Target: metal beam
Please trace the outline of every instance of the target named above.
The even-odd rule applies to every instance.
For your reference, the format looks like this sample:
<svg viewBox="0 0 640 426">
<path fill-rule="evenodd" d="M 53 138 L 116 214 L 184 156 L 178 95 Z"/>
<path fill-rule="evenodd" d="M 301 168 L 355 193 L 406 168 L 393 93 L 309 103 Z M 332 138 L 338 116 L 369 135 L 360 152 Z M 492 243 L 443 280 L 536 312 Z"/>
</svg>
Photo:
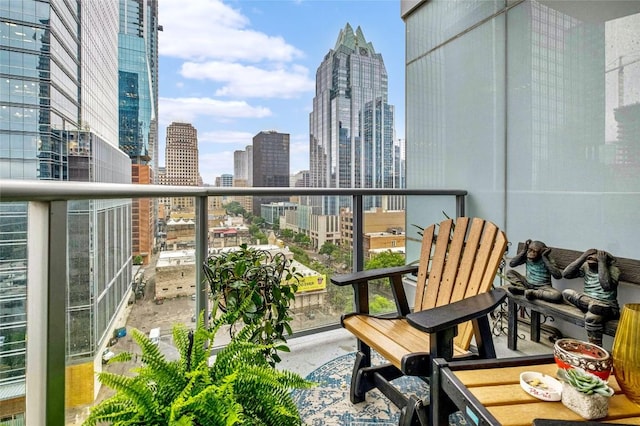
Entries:
<svg viewBox="0 0 640 426">
<path fill-rule="evenodd" d="M 30 202 L 28 210 L 28 254 L 27 339 L 26 424 L 42 426 L 65 423 L 65 363 L 67 275 L 67 201 L 57 201 L 52 203 Z"/>
<path fill-rule="evenodd" d="M 364 229 L 363 195 L 353 195 L 353 214 L 352 221 L 353 231 L 352 235 L 353 257 L 353 272 L 364 270 L 364 256 L 363 249 Z"/>
<path fill-rule="evenodd" d="M 202 268 L 202 264 L 206 261 L 208 254 L 208 196 L 200 196 L 196 198 L 196 251 L 195 255 L 196 261 L 196 272 L 195 270 L 196 281 L 195 285 L 196 291 L 196 309 L 197 315 L 204 315 L 205 324 L 208 324 L 208 305 L 207 288 L 204 282 L 204 276 Z"/>
</svg>

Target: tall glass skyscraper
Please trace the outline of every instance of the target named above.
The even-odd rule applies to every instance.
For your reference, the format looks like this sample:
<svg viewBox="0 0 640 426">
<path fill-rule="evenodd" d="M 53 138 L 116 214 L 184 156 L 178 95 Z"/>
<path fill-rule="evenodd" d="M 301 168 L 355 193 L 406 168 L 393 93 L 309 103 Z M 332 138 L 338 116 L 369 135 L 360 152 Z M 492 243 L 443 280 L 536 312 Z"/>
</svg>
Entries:
<svg viewBox="0 0 640 426">
<path fill-rule="evenodd" d="M 394 107 L 388 104 L 388 78 L 382 55 L 376 52 L 372 44 L 366 40 L 360 27 L 355 31 L 348 23 L 340 32 L 335 47 L 328 52 L 316 72 L 316 94 L 313 100 L 313 109 L 310 115 L 310 186 L 315 187 L 352 188 L 389 188 L 394 186 L 393 168 L 394 160 Z M 325 197 L 322 201 L 314 200 L 313 205 L 322 205 L 322 214 L 338 214 L 340 206 L 347 205 L 348 200 L 340 200 L 333 197 Z"/>
<path fill-rule="evenodd" d="M 146 0 L 119 0 L 120 21 L 118 40 L 119 72 L 119 146 L 131 158 L 133 183 L 142 184 L 150 184 L 155 182 L 155 165 L 153 161 L 157 159 L 157 96 L 158 92 L 157 79 L 157 2 Z M 153 249 L 157 205 L 152 199 L 135 199 L 133 203 L 133 256 L 139 256 L 146 265 Z"/>
<path fill-rule="evenodd" d="M 131 179 L 130 159 L 118 147 L 118 2 L 49 0 L 0 1 L 0 177 L 4 179 L 31 179 L 129 183 Z M 126 199 L 69 202 L 68 257 L 70 261 L 67 293 L 66 348 L 71 369 L 89 365 L 91 371 L 110 333 L 116 313 L 126 302 L 131 279 L 131 202 Z M 29 373 L 25 366 L 26 350 L 27 272 L 27 209 L 25 203 L 1 203 L 0 208 L 0 406 L 0 418 L 9 418 L 19 422 L 26 408 L 24 398 L 25 380 Z M 94 375 L 86 377 L 90 387 L 67 381 L 67 399 L 69 406 L 92 402 L 97 391 L 94 387 Z M 94 391 L 82 394 L 73 392 L 73 388 Z"/>
<path fill-rule="evenodd" d="M 119 143 L 122 150 L 127 153 L 134 163 L 143 164 L 149 163 L 151 159 L 150 147 L 151 121 L 155 120 L 154 89 L 151 77 L 151 54 L 148 39 L 152 30 L 148 13 L 150 12 L 145 0 L 120 0 L 120 21 L 118 41 L 119 69 Z"/>
</svg>

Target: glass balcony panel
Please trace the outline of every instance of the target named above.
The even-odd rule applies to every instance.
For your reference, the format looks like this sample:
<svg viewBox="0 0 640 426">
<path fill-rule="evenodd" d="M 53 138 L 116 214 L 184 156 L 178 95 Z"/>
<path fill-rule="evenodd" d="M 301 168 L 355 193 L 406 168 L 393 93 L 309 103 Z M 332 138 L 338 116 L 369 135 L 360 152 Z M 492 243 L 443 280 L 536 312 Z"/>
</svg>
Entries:
<svg viewBox="0 0 640 426">
<path fill-rule="evenodd" d="M 194 325 L 199 272 L 198 247 L 207 254 L 243 244 L 283 251 L 290 255 L 301 274 L 299 290 L 292 305 L 292 337 L 338 327 L 340 315 L 353 309 L 352 288 L 341 288 L 330 284 L 331 274 L 353 271 L 354 258 L 361 257 L 363 268 L 391 266 L 386 254 L 398 254 L 393 261 L 403 264 L 406 228 L 405 195 L 365 195 L 355 205 L 353 195 L 327 197 L 327 205 L 341 206 L 340 215 L 319 215 L 311 221 L 311 210 L 303 210 L 302 220 L 294 214 L 301 205 L 290 202 L 264 203 L 259 216 L 226 214 L 238 205 L 233 198 L 209 197 L 204 231 L 198 227 L 202 210 L 196 197 L 195 208 L 181 217 L 165 217 L 152 225 L 154 238 L 149 256 L 135 255 L 130 238 L 132 218 L 141 217 L 141 198 L 72 200 L 64 204 L 63 229 L 53 232 L 56 242 L 48 241 L 46 203 L 36 203 L 35 227 L 20 225 L 26 216 L 25 203 L 2 203 L 3 229 L 8 230 L 7 221 L 13 218 L 13 231 L 4 234 L 1 246 L 15 254 L 15 247 L 25 247 L 27 230 L 43 240 L 33 247 L 53 244 L 49 254 L 55 262 L 46 269 L 46 262 L 35 262 L 38 267 L 32 272 L 34 289 L 47 282 L 47 271 L 63 271 L 60 266 L 66 265 L 66 272 L 58 272 L 48 278 L 55 286 L 66 282 L 66 295 L 62 292 L 61 304 L 49 308 L 48 315 L 34 315 L 34 335 L 61 335 L 56 344 L 41 338 L 41 347 L 52 349 L 52 360 L 63 353 L 66 359 L 65 398 L 67 420 L 72 422 L 83 417 L 92 404 L 111 395 L 112 391 L 100 385 L 95 373 L 102 371 L 128 372 L 140 362 L 140 351 L 131 336 L 134 328 L 149 337 L 159 328 L 158 345 L 170 360 L 178 357 L 170 334 L 173 326 L 179 323 L 191 329 Z M 20 291 L 2 294 L 0 323 L 3 338 L 0 359 L 3 366 L 0 385 L 21 384 L 23 393 L 25 376 L 40 386 L 51 371 L 36 359 L 34 365 L 26 363 L 26 320 L 25 309 L 26 257 L 22 263 L 2 258 L 0 273 L 4 286 Z M 372 284 L 371 300 L 376 314 L 395 311 L 388 283 Z M 30 312 L 47 312 L 47 299 L 54 296 L 45 292 L 32 296 Z M 131 362 L 111 367 L 105 363 L 113 354 L 128 350 L 135 355 Z M 454 196 L 434 198 L 441 212 L 456 204 Z M 221 345 L 229 340 L 229 326 L 219 334 Z M 25 375 L 31 365 L 39 378 Z M 208 312 L 213 308 L 212 299 L 206 298 Z M 55 315 L 65 312 L 62 325 Z M 46 259 L 45 250 L 35 259 Z M 292 199 L 304 198 L 290 193 Z M 51 203 L 60 209 L 61 202 Z M 68 280 L 57 279 L 67 274 Z M 51 403 L 47 397 L 41 403 Z"/>
</svg>

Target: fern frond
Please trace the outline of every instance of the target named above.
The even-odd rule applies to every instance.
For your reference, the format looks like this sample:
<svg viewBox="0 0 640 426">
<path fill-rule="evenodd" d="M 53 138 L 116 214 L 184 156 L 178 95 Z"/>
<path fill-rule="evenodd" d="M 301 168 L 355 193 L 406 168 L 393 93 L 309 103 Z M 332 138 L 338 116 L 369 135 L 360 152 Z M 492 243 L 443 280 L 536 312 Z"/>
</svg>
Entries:
<svg viewBox="0 0 640 426">
<path fill-rule="evenodd" d="M 201 424 L 212 425 L 220 425 L 229 426 L 239 424 L 246 424 L 243 412 L 243 406 L 238 402 L 238 398 L 235 393 L 234 384 L 238 374 L 234 373 L 219 380 L 217 384 L 213 384 L 184 402 L 184 406 L 185 411 L 193 411 Z"/>
<path fill-rule="evenodd" d="M 194 417 L 193 416 L 185 415 L 186 416 L 182 416 L 179 420 L 170 421 L 168 426 L 192 426 L 194 421 Z"/>
<path fill-rule="evenodd" d="M 132 334 L 133 338 L 140 347 L 142 352 L 142 361 L 144 365 L 138 370 L 140 376 L 145 377 L 157 383 L 161 388 L 170 390 L 169 394 L 178 394 L 187 382 L 184 374 L 184 370 L 180 368 L 180 363 L 175 361 L 171 362 L 167 361 L 156 345 L 143 333 L 136 329 L 132 329 Z"/>
<path fill-rule="evenodd" d="M 102 372 L 97 375 L 101 383 L 115 390 L 122 398 L 126 398 L 134 402 L 137 406 L 137 410 L 144 414 L 156 412 L 159 407 L 156 400 L 153 388 L 148 386 L 147 383 L 138 376 L 133 377 L 125 376 L 107 372 Z"/>
<path fill-rule="evenodd" d="M 184 415 L 185 411 L 184 408 L 188 405 L 188 401 L 196 394 L 207 388 L 207 386 L 211 384 L 208 373 L 208 366 L 202 363 L 193 370 L 187 373 L 187 376 L 189 380 L 185 387 L 173 400 L 170 407 L 170 421 L 174 421 Z"/>
<path fill-rule="evenodd" d="M 266 425 L 297 425 L 301 424 L 298 410 L 291 396 L 291 388 L 288 383 L 299 383 L 305 387 L 311 386 L 302 378 L 297 379 L 291 374 L 284 374 L 270 367 L 248 366 L 238 374 L 235 386 L 236 392 L 239 396 L 241 402 L 245 408 L 245 412 L 253 418 L 263 419 Z M 261 404 L 254 404 L 251 400 L 258 400 Z"/>
<path fill-rule="evenodd" d="M 226 376 L 231 372 L 246 365 L 252 365 L 269 366 L 267 359 L 263 355 L 265 348 L 268 348 L 268 345 L 257 345 L 253 343 L 240 341 L 236 340 L 232 340 L 227 346 L 217 353 L 215 362 L 212 367 L 211 372 L 214 377 Z"/>
<path fill-rule="evenodd" d="M 128 362 L 132 360 L 133 354 L 129 352 L 120 352 L 112 357 L 108 362 L 110 364 L 114 364 L 120 362 Z"/>
<path fill-rule="evenodd" d="M 173 327 L 172 333 L 174 345 L 178 351 L 181 361 L 185 361 L 190 358 L 190 354 L 188 354 L 189 343 L 188 332 L 184 324 L 180 323 L 176 323 Z"/>
<path fill-rule="evenodd" d="M 124 400 L 118 396 L 103 401 L 98 405 L 92 408 L 90 413 L 83 423 L 83 426 L 95 426 L 106 422 L 112 424 L 125 421 L 129 421 L 137 416 L 137 410 L 134 404 L 131 404 L 130 401 Z"/>
</svg>

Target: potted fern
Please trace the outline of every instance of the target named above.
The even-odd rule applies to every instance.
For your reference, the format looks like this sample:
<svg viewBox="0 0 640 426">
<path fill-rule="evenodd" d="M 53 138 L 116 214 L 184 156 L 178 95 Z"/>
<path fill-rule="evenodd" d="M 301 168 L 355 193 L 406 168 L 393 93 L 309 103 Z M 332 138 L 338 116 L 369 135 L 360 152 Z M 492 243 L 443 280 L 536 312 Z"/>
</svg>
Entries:
<svg viewBox="0 0 640 426">
<path fill-rule="evenodd" d="M 213 314 L 237 311 L 238 316 L 228 317 L 233 318 L 230 330 L 231 336 L 245 325 L 251 326 L 250 341 L 267 346 L 266 356 L 273 365 L 279 362 L 278 350 L 288 351 L 286 344 L 286 335 L 292 335 L 290 323 L 293 319 L 291 311 L 291 303 L 295 298 L 299 274 L 292 265 L 291 261 L 281 252 L 274 254 L 269 251 L 255 248 L 243 244 L 236 250 L 224 251 L 210 255 L 203 265 L 204 274 L 209 286 L 214 302 Z"/>
<path fill-rule="evenodd" d="M 582 417 L 588 420 L 595 419 L 599 419 L 607 416 L 609 404 L 609 399 L 614 393 L 613 389 L 602 379 L 581 369 L 575 368 L 559 369 L 557 375 L 563 382 L 563 386 L 561 400 L 564 405 Z"/>
<path fill-rule="evenodd" d="M 116 391 L 115 395 L 101 402 L 93 408 L 84 425 L 89 426 L 101 424 L 162 425 L 272 425 L 302 425 L 297 408 L 290 394 L 291 389 L 309 388 L 312 384 L 293 372 L 273 368 L 262 354 L 269 345 L 262 345 L 249 341 L 254 327 L 245 327 L 237 333 L 228 345 L 218 352 L 213 359 L 210 354 L 214 336 L 221 326 L 232 319 L 236 312 L 231 312 L 215 321 L 212 329 L 207 331 L 202 315 L 194 332 L 190 331 L 182 324 L 176 324 L 173 329 L 173 338 L 180 355 L 178 360 L 168 361 L 144 333 L 133 329 L 132 335 L 142 352 L 142 365 L 132 370 L 137 374 L 133 376 L 122 375 L 106 372 L 99 373 L 99 380 Z M 133 354 L 124 352 L 111 359 L 109 363 L 131 361 Z"/>
</svg>

